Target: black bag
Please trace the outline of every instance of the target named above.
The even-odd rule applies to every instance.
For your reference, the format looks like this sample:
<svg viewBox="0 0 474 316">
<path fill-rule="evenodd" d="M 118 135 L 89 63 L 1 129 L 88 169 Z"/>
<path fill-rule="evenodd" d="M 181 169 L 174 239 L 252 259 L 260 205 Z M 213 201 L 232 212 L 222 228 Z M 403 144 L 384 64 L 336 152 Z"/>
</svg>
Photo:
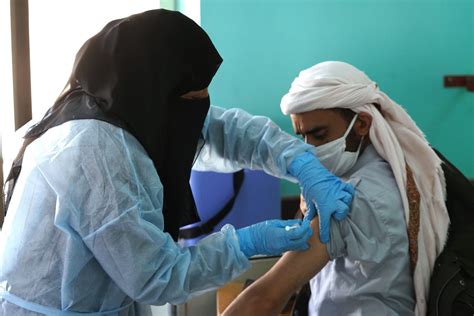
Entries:
<svg viewBox="0 0 474 316">
<path fill-rule="evenodd" d="M 474 187 L 465 176 L 442 155 L 435 150 L 437 154 L 444 162 L 442 166 L 445 175 L 447 191 L 447 199 L 446 204 L 451 223 L 448 234 L 448 239 L 444 249 L 435 262 L 435 267 L 431 277 L 428 310 L 428 316 L 455 316 L 474 315 Z"/>
</svg>

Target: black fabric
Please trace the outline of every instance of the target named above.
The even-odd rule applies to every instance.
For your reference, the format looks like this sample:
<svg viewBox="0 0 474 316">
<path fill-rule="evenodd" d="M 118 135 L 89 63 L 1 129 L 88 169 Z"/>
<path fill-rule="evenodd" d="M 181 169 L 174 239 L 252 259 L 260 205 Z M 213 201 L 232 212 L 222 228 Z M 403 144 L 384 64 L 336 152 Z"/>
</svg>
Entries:
<svg viewBox="0 0 474 316">
<path fill-rule="evenodd" d="M 445 175 L 447 190 L 447 199 L 446 204 L 451 223 L 448 234 L 448 240 L 445 249 L 454 252 L 458 255 L 460 261 L 469 274 L 474 277 L 474 187 L 466 177 L 439 152 L 435 150 L 438 156 L 442 159 L 443 163 L 442 167 Z"/>
<path fill-rule="evenodd" d="M 292 312 L 291 316 L 307 316 L 309 315 L 308 306 L 311 296 L 311 288 L 309 283 L 306 283 L 299 291 L 296 296 L 295 303 Z"/>
<path fill-rule="evenodd" d="M 443 251 L 437 259 L 430 283 L 428 311 L 428 316 L 449 315 L 474 315 L 474 188 L 467 178 L 440 153 L 434 150 L 443 161 L 443 170 L 445 175 L 447 191 L 447 199 L 446 204 L 451 223 L 448 234 L 448 240 Z"/>
<path fill-rule="evenodd" d="M 209 85 L 222 60 L 208 36 L 195 22 L 178 12 L 160 9 L 148 11 L 108 23 L 102 30 L 83 45 L 77 54 L 73 69 L 69 82 L 70 87 L 48 112 L 43 119 L 28 132 L 26 139 L 35 139 L 50 128 L 70 120 L 89 118 L 102 120 L 127 130 L 141 143 L 152 160 L 164 187 L 164 212 L 165 230 L 177 240 L 179 227 L 199 220 L 189 184 L 190 173 L 198 141 L 210 103 L 209 98 L 198 100 L 187 100 L 180 98 L 182 94 L 203 89 Z M 21 163 L 21 154 L 16 161 Z"/>
</svg>

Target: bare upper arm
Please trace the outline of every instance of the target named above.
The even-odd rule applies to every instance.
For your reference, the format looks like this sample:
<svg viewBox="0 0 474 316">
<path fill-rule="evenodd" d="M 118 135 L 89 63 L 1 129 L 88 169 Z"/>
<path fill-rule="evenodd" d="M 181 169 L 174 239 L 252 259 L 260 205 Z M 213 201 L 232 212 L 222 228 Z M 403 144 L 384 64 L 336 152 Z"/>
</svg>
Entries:
<svg viewBox="0 0 474 316">
<path fill-rule="evenodd" d="M 329 259 L 326 245 L 321 243 L 319 239 L 319 222 L 317 216 L 312 222 L 313 234 L 310 239 L 310 249 L 303 251 L 286 252 L 279 261 L 264 275 L 256 281 L 238 296 L 236 300 L 227 308 L 224 315 L 276 315 L 279 313 L 293 293 L 306 283 L 320 271 L 325 266 Z"/>
</svg>

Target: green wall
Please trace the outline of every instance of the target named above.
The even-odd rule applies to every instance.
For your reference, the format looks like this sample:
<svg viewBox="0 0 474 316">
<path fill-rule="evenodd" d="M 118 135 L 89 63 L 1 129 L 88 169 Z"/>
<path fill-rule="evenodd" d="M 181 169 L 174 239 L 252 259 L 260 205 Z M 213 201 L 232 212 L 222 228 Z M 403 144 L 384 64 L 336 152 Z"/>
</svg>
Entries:
<svg viewBox="0 0 474 316">
<path fill-rule="evenodd" d="M 338 60 L 349 62 L 367 73 L 393 99 L 404 106 L 425 133 L 431 144 L 438 148 L 469 177 L 474 178 L 474 93 L 461 88 L 443 88 L 443 76 L 447 74 L 474 74 L 474 0 L 411 0 L 407 1 L 385 0 L 252 0 L 201 0 L 201 24 L 208 33 L 225 60 L 210 87 L 212 103 L 224 107 L 241 107 L 254 114 L 267 115 L 288 132 L 292 131 L 289 119 L 282 114 L 279 107 L 281 97 L 287 92 L 292 81 L 301 70 L 321 61 Z M 282 194 L 286 196 L 298 193 L 298 187 L 285 181 L 282 185 Z"/>
</svg>

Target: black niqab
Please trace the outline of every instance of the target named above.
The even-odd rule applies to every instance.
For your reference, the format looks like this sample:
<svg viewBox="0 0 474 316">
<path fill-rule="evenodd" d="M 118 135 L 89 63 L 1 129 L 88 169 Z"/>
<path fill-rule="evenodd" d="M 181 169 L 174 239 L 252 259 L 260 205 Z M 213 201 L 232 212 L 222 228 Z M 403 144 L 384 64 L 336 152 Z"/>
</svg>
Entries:
<svg viewBox="0 0 474 316">
<path fill-rule="evenodd" d="M 209 108 L 209 98 L 198 100 L 186 100 L 179 97 L 187 92 L 200 90 L 208 87 L 222 60 L 207 34 L 194 22 L 179 12 L 160 9 L 145 12 L 110 22 L 97 34 L 86 42 L 78 52 L 69 82 L 70 88 L 54 105 L 42 120 L 29 131 L 26 138 L 37 138 L 48 129 L 70 120 L 79 119 L 99 119 L 125 129 L 135 136 L 145 149 L 153 162 L 164 188 L 164 206 L 163 211 L 166 231 L 176 239 L 179 232 L 179 227 L 199 220 L 189 184 L 189 179 L 194 156 L 205 118 Z"/>
</svg>

